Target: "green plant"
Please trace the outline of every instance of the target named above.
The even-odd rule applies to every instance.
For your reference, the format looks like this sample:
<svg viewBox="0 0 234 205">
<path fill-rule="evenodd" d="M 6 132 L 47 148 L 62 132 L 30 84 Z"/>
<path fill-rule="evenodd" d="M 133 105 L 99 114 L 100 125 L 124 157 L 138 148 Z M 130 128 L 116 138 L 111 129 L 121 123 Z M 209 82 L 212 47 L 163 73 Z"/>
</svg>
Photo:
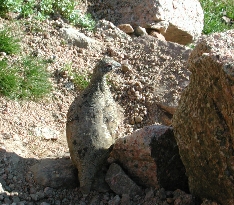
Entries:
<svg viewBox="0 0 234 205">
<path fill-rule="evenodd" d="M 20 41 L 19 39 L 12 36 L 10 31 L 9 29 L 5 29 L 0 31 L 0 52 L 5 52 L 7 54 L 14 54 L 20 51 L 20 46 L 19 41 Z"/>
<path fill-rule="evenodd" d="M 69 19 L 69 17 L 75 9 L 75 8 L 77 5 L 77 1 L 71 0 L 57 0 L 59 1 L 54 1 L 53 6 L 54 11 L 55 11 L 62 15 L 64 18 Z"/>
<path fill-rule="evenodd" d="M 81 90 L 85 89 L 88 85 L 90 80 L 90 78 L 85 76 L 85 75 L 78 74 L 73 71 L 72 68 L 72 64 L 70 63 L 66 64 L 65 63 L 64 69 L 63 67 L 62 71 L 67 71 L 67 75 L 71 78 L 76 87 Z"/>
<path fill-rule="evenodd" d="M 79 13 L 78 11 L 77 15 L 72 16 L 72 19 L 70 16 L 70 21 L 75 25 L 80 25 L 80 26 L 88 29 L 89 30 L 93 30 L 95 27 L 96 23 L 93 19 L 91 15 L 92 14 L 87 14 L 83 15 L 79 14 Z"/>
<path fill-rule="evenodd" d="M 36 0 L 27 0 L 26 2 L 22 2 L 22 4 L 21 4 L 19 13 L 25 18 L 26 17 L 28 17 L 34 13 L 35 1 Z"/>
<path fill-rule="evenodd" d="M 234 28 L 234 25 L 229 25 L 225 23 L 222 19 L 222 18 L 224 15 L 225 14 L 228 18 L 233 19 L 234 19 L 234 1 L 232 0 L 200 0 L 201 5 L 204 11 L 204 26 L 203 33 L 205 34 L 209 34 L 215 32 L 221 32 L 230 29 Z"/>
<path fill-rule="evenodd" d="M 53 13 L 53 2 L 55 1 L 51 0 L 42 0 L 41 2 L 40 0 L 39 7 L 41 9 L 39 9 L 41 13 L 43 13 L 45 15 L 51 15 L 49 14 Z"/>
<path fill-rule="evenodd" d="M 44 61 L 36 58 L 30 57 L 24 57 L 21 62 L 17 62 L 11 65 L 7 65 L 7 61 L 5 60 L 0 61 L 0 93 L 8 97 L 15 99 L 35 99 L 33 100 L 39 99 L 50 93 L 52 88 L 51 82 L 49 80 L 49 74 L 46 70 Z"/>
<path fill-rule="evenodd" d="M 0 0 L 0 15 L 1 17 L 5 17 L 7 15 L 5 14 L 11 11 L 16 12 L 20 12 L 20 8 L 23 0 Z"/>
<path fill-rule="evenodd" d="M 5 17 L 8 12 L 15 12 L 19 13 L 23 17 L 28 17 L 32 15 L 37 19 L 42 20 L 44 20 L 55 14 L 59 14 L 64 18 L 71 22 L 72 24 L 82 26 L 92 31 L 95 26 L 95 22 L 92 18 L 90 14 L 82 15 L 81 14 L 78 10 L 76 10 L 77 5 L 77 1 L 75 0 L 57 0 L 59 1 L 51 0 L 39 0 L 41 1 L 33 0 L 0 0 L 0 16 Z"/>
<path fill-rule="evenodd" d="M 76 86 L 81 90 L 84 90 L 89 84 L 89 80 L 91 79 L 87 79 L 87 77 L 83 75 L 80 75 L 76 73 L 75 72 L 73 81 Z"/>
<path fill-rule="evenodd" d="M 45 66 L 45 61 L 38 59 L 30 57 L 24 58 L 21 64 L 23 68 L 21 75 L 22 77 L 22 85 L 21 83 L 22 91 L 22 97 L 25 98 L 32 98 L 32 97 L 37 99 L 42 97 L 47 94 L 49 94 L 52 88 L 51 82 L 49 80 L 49 73 L 46 71 Z"/>
<path fill-rule="evenodd" d="M 0 93 L 6 96 L 13 98 L 17 98 L 18 93 L 20 92 L 19 87 L 20 79 L 18 75 L 18 71 L 15 67 L 14 69 L 8 67 L 7 62 L 6 60 L 1 60 L 0 63 Z"/>
</svg>

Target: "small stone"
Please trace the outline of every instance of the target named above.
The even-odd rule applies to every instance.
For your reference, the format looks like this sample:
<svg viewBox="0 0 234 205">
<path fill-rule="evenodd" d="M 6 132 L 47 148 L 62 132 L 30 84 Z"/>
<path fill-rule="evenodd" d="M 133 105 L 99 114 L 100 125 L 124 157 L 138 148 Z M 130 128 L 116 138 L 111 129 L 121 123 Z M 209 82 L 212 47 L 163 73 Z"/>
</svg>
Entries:
<svg viewBox="0 0 234 205">
<path fill-rule="evenodd" d="M 131 117 L 129 121 L 130 124 L 132 125 L 136 124 L 135 123 L 134 117 Z"/>
<path fill-rule="evenodd" d="M 148 35 L 148 32 L 147 34 L 146 29 L 139 26 L 137 26 L 135 30 L 135 34 L 138 36 Z"/>
<path fill-rule="evenodd" d="M 124 73 L 128 72 L 131 68 L 132 67 L 128 64 L 122 64 L 122 70 Z"/>
<path fill-rule="evenodd" d="M 39 200 L 39 196 L 36 194 L 30 194 L 30 198 L 31 196 L 32 200 L 37 201 Z"/>
<path fill-rule="evenodd" d="M 117 195 L 107 203 L 109 204 L 107 205 L 119 205 L 121 200 L 119 196 Z"/>
<path fill-rule="evenodd" d="M 127 194 L 123 194 L 121 199 L 121 203 L 119 204 L 124 205 L 130 204 L 130 196 Z"/>
<path fill-rule="evenodd" d="M 7 197 L 4 198 L 4 203 L 7 204 L 11 204 L 13 202 Z"/>
<path fill-rule="evenodd" d="M 116 194 L 120 195 L 124 194 L 128 194 L 131 196 L 135 196 L 136 194 L 140 194 L 142 193 L 142 189 L 133 181 L 127 176 L 119 165 L 115 163 L 111 164 L 108 171 L 106 175 L 106 181 L 110 187 Z"/>
<path fill-rule="evenodd" d="M 44 193 L 46 197 L 52 197 L 54 193 L 54 189 L 50 187 L 46 187 L 44 190 Z"/>
<path fill-rule="evenodd" d="M 4 58 L 7 54 L 4 52 L 0 52 L 0 56 L 4 56 Z"/>
<path fill-rule="evenodd" d="M 130 34 L 134 32 L 134 30 L 130 24 L 122 24 L 118 25 L 118 28 L 128 34 Z"/>
<path fill-rule="evenodd" d="M 136 116 L 135 119 L 136 124 L 137 123 L 141 123 L 143 120 L 144 119 L 140 116 Z"/>
<path fill-rule="evenodd" d="M 38 137 L 42 137 L 47 140 L 54 139 L 58 139 L 59 133 L 58 131 L 53 129 L 49 127 L 36 127 L 34 130 L 34 134 Z"/>
<path fill-rule="evenodd" d="M 48 32 L 44 32 L 43 35 L 45 39 L 49 39 L 50 38 L 50 34 Z"/>
<path fill-rule="evenodd" d="M 13 198 L 12 198 L 14 203 L 19 203 L 20 202 L 20 198 L 17 196 L 13 196 Z"/>
<path fill-rule="evenodd" d="M 3 194 L 0 194 L 0 200 L 1 202 L 4 198 Z M 2 192 L 1 191 L 1 193 L 2 193 Z"/>
<path fill-rule="evenodd" d="M 172 202 L 173 204 L 174 199 L 172 198 L 168 198 L 166 199 L 167 203 L 171 204 Z"/>
<path fill-rule="evenodd" d="M 166 41 L 164 36 L 155 30 L 151 30 L 150 32 L 149 30 L 149 35 L 153 36 L 154 37 L 160 39 L 158 40 Z"/>
<path fill-rule="evenodd" d="M 12 138 L 12 135 L 9 133 L 3 133 L 2 136 L 3 134 L 3 139 L 8 139 Z"/>
<path fill-rule="evenodd" d="M 65 85 L 64 85 L 67 90 L 74 90 L 74 86 L 75 88 L 74 83 L 70 82 L 66 82 Z"/>
<path fill-rule="evenodd" d="M 154 197 L 154 192 L 153 188 L 149 188 L 145 190 L 146 195 L 145 196 L 145 200 L 147 200 Z"/>
<path fill-rule="evenodd" d="M 50 204 L 46 202 L 42 202 L 42 203 L 39 204 L 41 205 L 50 205 Z"/>
</svg>

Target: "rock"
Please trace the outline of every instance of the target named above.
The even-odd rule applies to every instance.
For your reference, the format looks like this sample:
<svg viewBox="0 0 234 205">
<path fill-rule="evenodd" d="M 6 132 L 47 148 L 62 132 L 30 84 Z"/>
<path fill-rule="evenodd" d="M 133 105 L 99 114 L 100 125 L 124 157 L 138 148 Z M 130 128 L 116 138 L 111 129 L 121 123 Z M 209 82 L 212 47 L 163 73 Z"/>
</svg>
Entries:
<svg viewBox="0 0 234 205">
<path fill-rule="evenodd" d="M 65 187 L 70 188 L 75 188 L 78 184 L 77 175 L 77 171 L 75 167 L 74 167 L 69 159 L 63 159 L 53 160 L 45 159 L 38 163 L 37 163 L 30 168 L 34 175 L 34 180 L 39 184 L 50 187 L 55 188 Z"/>
<path fill-rule="evenodd" d="M 233 152 L 234 142 L 234 129 L 233 125 L 234 117 L 233 113 L 234 107 L 234 91 L 233 87 L 234 79 L 234 58 L 233 54 L 234 48 L 234 29 L 223 33 L 215 33 L 206 38 L 202 39 L 191 54 L 188 63 L 188 69 L 192 72 L 190 84 L 183 93 L 176 112 L 173 119 L 173 123 L 176 139 L 179 147 L 181 158 L 185 166 L 187 175 L 189 179 L 189 187 L 192 194 L 201 198 L 205 198 L 214 200 L 222 204 L 229 205 L 234 204 L 234 156 Z"/>
<path fill-rule="evenodd" d="M 119 204 L 124 205 L 132 203 L 130 201 L 130 196 L 127 194 L 122 194 L 121 203 Z"/>
<path fill-rule="evenodd" d="M 57 140 L 60 133 L 58 133 L 60 132 L 49 127 L 35 127 L 33 131 L 35 135 L 35 136 L 44 138 L 44 139 L 48 140 L 52 139 L 53 140 Z"/>
<path fill-rule="evenodd" d="M 117 139 L 114 145 L 113 149 L 111 153 L 111 157 L 115 159 L 116 162 L 120 163 L 122 167 L 126 170 L 131 178 L 137 183 L 145 187 L 152 187 L 156 188 L 163 187 L 167 189 L 172 190 L 178 188 L 185 190 L 187 190 L 187 179 L 185 175 L 185 169 L 180 159 L 178 148 L 175 141 L 172 128 L 166 126 L 158 125 L 151 125 L 153 126 L 148 126 L 136 131 L 131 135 L 121 138 Z"/>
<path fill-rule="evenodd" d="M 146 29 L 141 27 L 142 26 L 138 26 L 135 28 L 135 32 L 136 36 L 139 36 L 148 35 L 148 32 L 147 34 Z"/>
<path fill-rule="evenodd" d="M 185 45 L 191 43 L 195 39 L 201 35 L 203 27 L 203 11 L 201 6 L 198 0 L 186 0 L 182 1 L 170 0 L 167 1 L 163 0 L 153 0 L 137 1 L 133 0 L 127 1 L 119 0 L 115 1 L 109 0 L 105 0 L 106 9 L 107 8 L 111 11 L 113 11 L 114 15 L 110 13 L 103 13 L 102 17 L 112 22 L 116 25 L 123 24 L 131 24 L 135 28 L 136 26 L 140 26 L 144 28 L 152 28 L 157 30 L 165 36 L 166 40 L 179 43 Z M 97 11 L 101 9 L 97 7 Z"/>
<path fill-rule="evenodd" d="M 134 32 L 134 30 L 130 24 L 121 24 L 117 26 L 119 27 L 118 28 L 124 32 L 128 34 L 130 34 Z"/>
<path fill-rule="evenodd" d="M 158 40 L 166 41 L 164 36 L 162 34 L 155 30 L 149 30 L 148 34 L 154 37 L 160 39 Z"/>
<path fill-rule="evenodd" d="M 105 41 L 114 41 L 112 40 L 118 41 L 122 41 L 127 40 L 125 41 L 130 41 L 132 40 L 130 36 L 123 31 L 121 30 L 112 23 L 106 20 L 99 20 L 95 28 L 96 32 L 100 32 L 103 37 L 104 37 Z"/>
<path fill-rule="evenodd" d="M 109 204 L 107 205 L 119 205 L 121 201 L 120 197 L 117 195 L 107 203 Z"/>
<path fill-rule="evenodd" d="M 118 63 L 111 58 L 106 57 L 99 61 L 94 70 L 90 83 L 86 89 L 74 100 L 69 109 L 67 115 L 66 134 L 69 150 L 73 164 L 77 167 L 81 190 L 84 195 L 88 195 L 96 175 L 101 169 L 109 155 L 110 149 L 116 138 L 121 134 L 117 132 L 122 121 L 122 116 L 121 111 L 117 103 L 114 101 L 106 81 L 106 74 L 122 65 Z"/>
<path fill-rule="evenodd" d="M 61 28 L 60 30 L 61 36 L 78 47 L 88 49 L 101 50 L 101 43 L 89 37 L 88 37 L 84 34 L 75 29 L 75 28 L 70 27 L 68 28 Z"/>
<path fill-rule="evenodd" d="M 195 205 L 196 203 L 195 204 L 195 199 L 191 194 L 187 194 L 184 192 L 178 189 L 174 191 L 173 194 L 174 205 Z"/>
<path fill-rule="evenodd" d="M 122 64 L 122 71 L 125 73 L 131 70 L 131 66 L 128 64 Z"/>
<path fill-rule="evenodd" d="M 2 184 L 0 182 L 0 194 L 4 193 L 4 190 Z"/>
<path fill-rule="evenodd" d="M 141 123 L 143 119 L 141 116 L 137 116 L 134 118 L 136 123 Z"/>
<path fill-rule="evenodd" d="M 142 191 L 140 187 L 136 185 L 134 181 L 133 181 L 129 178 L 118 164 L 114 163 L 113 162 L 110 166 L 108 171 L 106 175 L 106 181 L 110 187 L 115 193 L 119 195 L 126 194 L 130 195 L 132 197 L 138 194 L 139 195 L 141 195 L 143 191 Z"/>
</svg>

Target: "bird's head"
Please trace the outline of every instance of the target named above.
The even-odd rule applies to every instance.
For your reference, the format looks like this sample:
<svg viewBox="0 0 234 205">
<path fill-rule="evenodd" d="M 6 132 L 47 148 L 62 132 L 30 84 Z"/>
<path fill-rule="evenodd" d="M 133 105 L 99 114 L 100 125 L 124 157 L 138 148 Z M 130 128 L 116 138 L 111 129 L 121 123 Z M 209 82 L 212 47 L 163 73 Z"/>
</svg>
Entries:
<svg viewBox="0 0 234 205">
<path fill-rule="evenodd" d="M 96 75 L 100 75 L 103 76 L 107 73 L 111 71 L 116 69 L 117 68 L 121 67 L 121 64 L 115 61 L 113 58 L 109 57 L 104 57 L 103 59 L 99 61 L 99 62 L 95 67 L 94 72 Z"/>
</svg>

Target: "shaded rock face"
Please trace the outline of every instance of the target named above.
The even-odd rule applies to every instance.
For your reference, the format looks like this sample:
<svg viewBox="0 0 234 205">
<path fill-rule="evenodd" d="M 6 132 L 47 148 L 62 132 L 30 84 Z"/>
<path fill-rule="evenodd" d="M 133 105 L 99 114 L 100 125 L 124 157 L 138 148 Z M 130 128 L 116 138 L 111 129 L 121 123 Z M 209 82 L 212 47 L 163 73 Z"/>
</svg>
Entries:
<svg viewBox="0 0 234 205">
<path fill-rule="evenodd" d="M 37 183 L 42 185 L 46 187 L 58 188 L 62 187 L 73 188 L 77 187 L 78 183 L 77 173 L 77 169 L 73 166 L 70 160 L 71 159 L 60 159 L 56 161 L 57 160 L 51 160 L 47 159 L 49 160 L 44 160 L 38 163 L 37 163 L 30 168 L 34 175 L 34 179 Z"/>
<path fill-rule="evenodd" d="M 109 155 L 109 150 L 118 135 L 117 133 L 121 120 L 121 112 L 118 108 L 118 106 L 113 99 L 105 78 L 106 74 L 113 69 L 122 66 L 111 58 L 104 58 L 96 65 L 89 85 L 74 101 L 70 107 L 67 114 L 66 135 L 70 154 L 72 161 L 77 168 L 82 193 L 86 195 L 90 190 L 96 175 L 103 165 Z"/>
<path fill-rule="evenodd" d="M 128 173 L 131 178 L 136 182 L 142 186 L 159 188 L 162 187 L 168 190 L 175 190 L 176 188 L 180 188 L 184 190 L 188 190 L 187 183 L 187 178 L 185 175 L 185 169 L 180 159 L 178 148 L 175 141 L 172 128 L 166 126 L 156 125 L 151 125 L 153 126 L 148 126 L 134 132 L 133 134 L 117 140 L 111 153 L 111 157 L 115 159 Z"/>
<path fill-rule="evenodd" d="M 212 199 L 224 205 L 229 205 L 234 204 L 234 128 L 233 124 L 234 120 L 234 55 L 234 43 L 233 39 L 234 35 L 234 30 L 230 30 L 225 33 L 216 33 L 201 41 L 192 52 L 189 59 L 189 70 L 193 73 L 190 77 L 191 81 L 189 85 L 182 95 L 178 108 L 174 116 L 173 123 L 176 138 L 179 148 L 181 157 L 186 169 L 186 172 L 189 179 L 189 184 L 190 190 L 193 194 L 202 198 Z"/>
<path fill-rule="evenodd" d="M 198 0 L 186 0 L 182 1 L 170 0 L 144 0 L 146 1 L 132 0 L 128 1 L 124 0 L 112 1 L 114 0 L 104 0 L 103 3 L 108 6 L 108 9 L 114 12 L 105 12 L 105 10 L 101 11 L 97 8 L 99 12 L 104 14 L 101 16 L 117 25 L 122 24 L 131 24 L 133 27 L 140 26 L 144 28 L 152 28 L 160 32 L 165 36 L 166 40 L 176 42 L 185 45 L 192 42 L 192 40 L 200 36 L 203 28 L 203 11 L 200 4 Z"/>
</svg>

